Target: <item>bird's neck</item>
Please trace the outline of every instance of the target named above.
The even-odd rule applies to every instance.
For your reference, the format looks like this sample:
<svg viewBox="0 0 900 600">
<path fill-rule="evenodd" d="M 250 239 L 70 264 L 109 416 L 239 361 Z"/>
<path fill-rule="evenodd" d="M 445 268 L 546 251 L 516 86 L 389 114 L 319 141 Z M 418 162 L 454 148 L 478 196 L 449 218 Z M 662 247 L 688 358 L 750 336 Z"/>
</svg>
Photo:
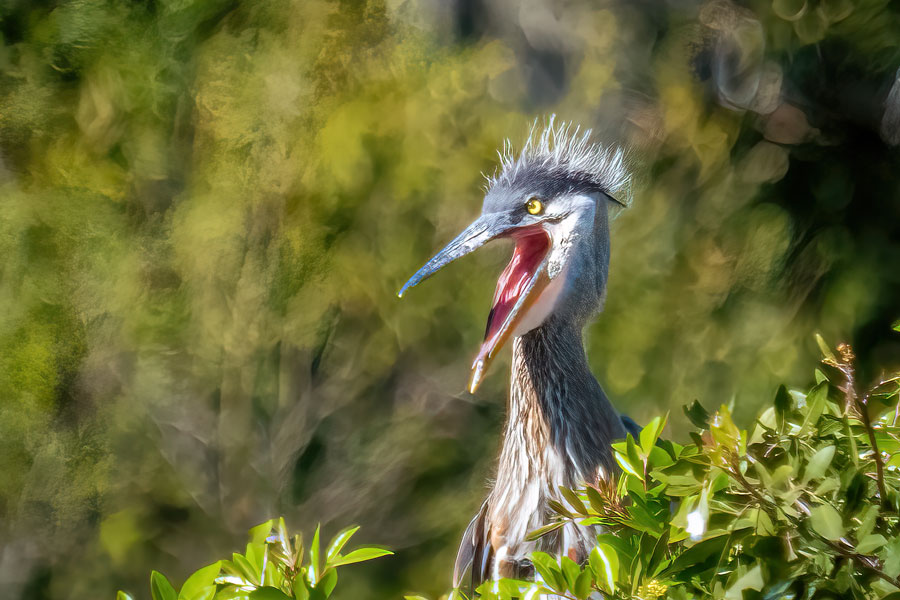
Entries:
<svg viewBox="0 0 900 600">
<path fill-rule="evenodd" d="M 582 325 L 551 315 L 543 325 L 514 340 L 511 384 L 504 449 L 505 454 L 517 453 L 520 460 L 534 460 L 538 457 L 556 456 L 561 463 L 557 469 L 546 468 L 547 473 L 564 468 L 566 481 L 558 484 L 574 485 L 591 482 L 594 477 L 612 473 L 614 469 L 610 443 L 625 436 L 619 416 L 590 371 L 583 346 Z"/>
<path fill-rule="evenodd" d="M 528 552 L 537 548 L 537 542 L 526 542 L 526 534 L 547 523 L 549 499 L 559 500 L 559 486 L 572 488 L 585 484 L 593 484 L 615 472 L 610 443 L 624 436 L 621 420 L 589 370 L 582 342 L 581 327 L 551 315 L 542 326 L 514 340 L 511 383 L 506 424 L 495 482 L 488 504 L 491 543 L 495 550 L 502 549 L 515 561 L 524 559 Z M 594 529 L 576 527 L 562 533 L 555 551 L 575 552 L 574 556 L 583 561 L 596 535 Z M 543 548 L 551 548 L 555 542 L 542 537 Z"/>
</svg>

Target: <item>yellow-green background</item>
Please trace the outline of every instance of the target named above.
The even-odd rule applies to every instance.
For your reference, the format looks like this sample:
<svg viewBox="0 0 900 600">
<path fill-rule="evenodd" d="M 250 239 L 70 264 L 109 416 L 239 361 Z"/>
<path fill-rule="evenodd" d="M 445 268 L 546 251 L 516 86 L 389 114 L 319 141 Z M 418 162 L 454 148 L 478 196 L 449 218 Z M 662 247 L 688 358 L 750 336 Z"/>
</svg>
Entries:
<svg viewBox="0 0 900 600">
<path fill-rule="evenodd" d="M 359 540 L 390 545 L 398 555 L 344 571 L 337 598 L 393 598 L 410 590 L 434 595 L 445 589 L 460 533 L 485 492 L 503 418 L 507 363 L 502 359 L 475 398 L 464 393 L 468 365 L 478 346 L 495 281 L 509 248 L 487 248 L 399 299 L 394 295 L 408 275 L 479 212 L 483 180 L 504 137 L 520 143 L 534 118 L 552 113 L 596 129 L 599 139 L 629 145 L 636 174 L 633 204 L 615 220 L 607 310 L 585 331 L 592 367 L 616 405 L 640 422 L 672 410 L 671 437 L 686 438 L 680 406 L 697 398 L 708 407 L 731 402 L 745 425 L 781 382 L 804 386 L 818 357 L 812 333 L 854 342 L 866 369 L 900 359 L 897 336 L 889 331 L 900 287 L 898 159 L 865 112 L 885 99 L 899 65 L 900 18 L 887 2 L 810 2 L 804 17 L 794 18 L 803 2 L 750 2 L 735 13 L 760 22 L 765 56 L 783 69 L 782 95 L 809 117 L 803 139 L 780 140 L 760 114 L 724 103 L 702 65 L 711 48 L 699 2 L 325 1 L 105 1 L 37 2 L 6 0 L 0 7 L 0 594 L 12 598 L 111 598 L 118 587 L 148 599 L 147 573 L 155 567 L 179 584 L 188 573 L 241 546 L 246 528 L 280 513 L 307 534 L 320 521 L 329 535 L 350 522 L 363 525 Z"/>
</svg>

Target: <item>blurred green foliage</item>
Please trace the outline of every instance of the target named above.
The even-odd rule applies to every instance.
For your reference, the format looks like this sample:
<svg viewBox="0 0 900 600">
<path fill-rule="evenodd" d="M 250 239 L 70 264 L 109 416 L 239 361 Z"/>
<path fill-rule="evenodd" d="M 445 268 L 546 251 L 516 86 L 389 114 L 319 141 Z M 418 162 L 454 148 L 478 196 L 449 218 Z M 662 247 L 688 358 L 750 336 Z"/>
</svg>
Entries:
<svg viewBox="0 0 900 600">
<path fill-rule="evenodd" d="M 0 515 L 0 596 L 30 598 L 110 597 L 116 589 L 141 589 L 148 566 L 183 581 L 191 565 L 208 563 L 254 523 L 278 513 L 310 532 L 315 523 L 363 522 L 366 533 L 398 550 L 389 570 L 366 564 L 334 597 L 389 597 L 409 590 L 442 591 L 459 535 L 480 500 L 497 444 L 506 381 L 500 363 L 475 399 L 463 393 L 468 364 L 477 346 L 503 253 L 484 251 L 398 302 L 394 294 L 408 274 L 479 211 L 481 171 L 490 172 L 502 138 L 521 140 L 534 116 L 551 111 L 595 129 L 599 139 L 630 146 L 638 177 L 633 204 L 616 221 L 606 313 L 588 330 L 589 357 L 612 399 L 639 421 L 694 400 L 731 404 L 737 421 L 750 418 L 781 381 L 803 381 L 816 353 L 809 331 L 855 342 L 863 374 L 900 357 L 897 339 L 885 326 L 896 319 L 900 272 L 897 153 L 887 148 L 885 97 L 899 63 L 897 9 L 883 1 L 704 3 L 536 3 L 403 1 L 11 0 L 0 5 Z"/>
</svg>

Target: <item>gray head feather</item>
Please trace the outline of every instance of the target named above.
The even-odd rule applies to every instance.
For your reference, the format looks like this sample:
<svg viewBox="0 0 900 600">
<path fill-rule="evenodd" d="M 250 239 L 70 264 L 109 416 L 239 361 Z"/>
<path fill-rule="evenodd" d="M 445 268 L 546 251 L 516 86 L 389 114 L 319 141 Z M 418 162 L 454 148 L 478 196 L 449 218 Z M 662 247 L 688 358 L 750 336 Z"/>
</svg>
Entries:
<svg viewBox="0 0 900 600">
<path fill-rule="evenodd" d="M 515 188 L 528 186 L 537 181 L 554 182 L 559 191 L 574 191 L 601 192 L 611 197 L 628 196 L 631 182 L 631 175 L 627 167 L 625 153 L 622 149 L 606 147 L 590 141 L 592 131 L 565 121 L 556 123 L 556 116 L 551 114 L 542 130 L 538 130 L 538 120 L 534 122 L 524 145 L 516 156 L 511 143 L 508 138 L 499 152 L 500 167 L 494 175 L 486 177 L 488 190 L 498 187 Z"/>
</svg>

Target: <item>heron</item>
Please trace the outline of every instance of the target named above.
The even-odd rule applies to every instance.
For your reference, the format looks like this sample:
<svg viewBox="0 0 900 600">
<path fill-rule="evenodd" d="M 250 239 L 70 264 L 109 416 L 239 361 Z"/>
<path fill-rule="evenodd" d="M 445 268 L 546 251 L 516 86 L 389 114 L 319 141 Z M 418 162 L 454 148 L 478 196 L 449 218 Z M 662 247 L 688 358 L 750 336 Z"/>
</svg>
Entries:
<svg viewBox="0 0 900 600">
<path fill-rule="evenodd" d="M 604 304 L 610 256 L 610 206 L 629 185 L 630 177 L 623 150 L 592 142 L 592 132 L 549 117 L 542 125 L 536 121 L 517 155 L 508 139 L 502 147 L 498 169 L 487 181 L 481 215 L 414 274 L 399 292 L 400 296 L 448 264 L 491 241 L 507 237 L 514 242 L 512 258 L 499 277 L 487 321 L 485 336 L 471 369 L 468 391 L 474 394 L 501 348 L 512 337 L 511 380 L 503 436 L 492 489 L 463 534 L 454 569 L 453 585 L 460 588 L 468 571 L 473 589 L 485 580 L 531 576 L 530 553 L 538 549 L 584 562 L 597 541 L 595 528 L 572 523 L 536 540 L 527 540 L 528 533 L 546 524 L 552 513 L 548 501 L 566 502 L 558 489 L 594 484 L 612 477 L 617 470 L 610 445 L 635 426 L 630 419 L 620 417 L 589 368 L 583 342 L 583 329 Z"/>
</svg>

